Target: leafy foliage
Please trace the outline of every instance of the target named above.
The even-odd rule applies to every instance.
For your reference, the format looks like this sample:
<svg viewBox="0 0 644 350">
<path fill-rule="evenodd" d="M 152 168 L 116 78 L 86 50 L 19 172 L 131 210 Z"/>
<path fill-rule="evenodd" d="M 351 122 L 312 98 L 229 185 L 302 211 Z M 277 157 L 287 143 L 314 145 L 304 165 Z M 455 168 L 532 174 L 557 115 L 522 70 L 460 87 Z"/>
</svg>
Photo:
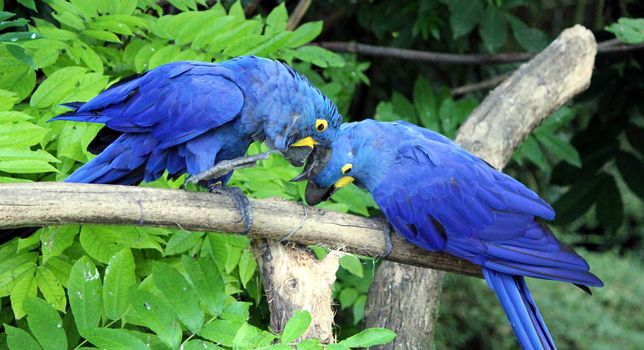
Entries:
<svg viewBox="0 0 644 350">
<path fill-rule="evenodd" d="M 263 320 L 265 303 L 255 261 L 247 238 L 218 234 L 151 228 L 96 225 L 67 225 L 42 229 L 28 239 L 14 241 L 0 247 L 0 294 L 3 306 L 0 311 L 8 335 L 0 338 L 0 347 L 56 349 L 92 345 L 101 348 L 165 349 L 170 348 L 280 348 L 292 343 L 308 328 L 310 316 L 307 312 L 296 313 L 283 335 L 271 333 Z M 29 31 L 3 33 L 1 43 L 0 105 L 0 181 L 60 180 L 92 157 L 86 148 L 101 126 L 78 123 L 47 123 L 48 119 L 64 111 L 59 105 L 66 102 L 87 100 L 123 77 L 176 60 L 216 61 L 249 54 L 284 60 L 301 68 L 332 97 L 344 99 L 346 110 L 353 86 L 367 80 L 364 75 L 349 74 L 354 68 L 364 70 L 369 67 L 350 57 L 346 59 L 322 48 L 303 46 L 321 33 L 322 22 L 305 23 L 292 31 L 286 30 L 287 12 L 283 3 L 266 15 L 246 19 L 240 2 L 233 3 L 227 10 L 219 3 L 205 10 L 201 10 L 202 1 L 170 1 L 181 12 L 175 15 L 166 14 L 154 1 L 118 1 L 98 2 L 53 0 L 48 2 L 54 23 L 38 18 L 3 21 L 3 29 L 29 25 Z M 287 182 L 299 171 L 288 166 L 282 158 L 274 157 L 254 169 L 236 173 L 232 181 L 254 197 L 280 196 L 300 200 L 304 185 Z M 389 341 L 391 332 L 373 330 L 338 347 L 345 349 Z M 145 186 L 178 188 L 183 180 L 171 181 L 161 179 Z M 355 211 L 368 214 L 364 193 L 356 202 Z M 321 349 L 318 341 L 308 341 L 307 349 Z M 353 203 L 335 204 L 348 212 Z M 1 12 L 2 20 L 9 19 L 14 14 Z M 259 152 L 263 146 L 256 144 L 250 152 Z M 355 269 L 357 258 L 353 258 L 351 268 Z"/>
</svg>

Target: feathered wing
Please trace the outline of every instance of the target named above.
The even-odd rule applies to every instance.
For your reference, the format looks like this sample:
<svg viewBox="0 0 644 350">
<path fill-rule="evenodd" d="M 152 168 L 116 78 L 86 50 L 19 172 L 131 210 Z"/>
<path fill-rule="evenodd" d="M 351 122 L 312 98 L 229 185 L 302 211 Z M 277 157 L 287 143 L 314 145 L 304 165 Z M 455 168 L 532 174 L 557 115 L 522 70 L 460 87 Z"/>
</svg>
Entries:
<svg viewBox="0 0 644 350">
<path fill-rule="evenodd" d="M 396 166 L 392 166 L 387 179 L 375 190 L 374 197 L 388 218 L 393 218 L 392 223 L 409 241 L 429 250 L 445 251 L 496 271 L 563 281 L 591 286 L 600 286 L 601 282 L 588 271 L 589 267 L 579 255 L 558 241 L 547 228 L 535 221 L 535 217 L 551 220 L 555 217 L 552 208 L 532 191 L 514 179 L 494 169 L 478 158 L 453 145 L 431 141 L 413 139 L 400 147 Z"/>
<path fill-rule="evenodd" d="M 239 115 L 244 104 L 244 95 L 232 79 L 232 74 L 226 69 L 215 64 L 183 62 L 161 66 L 134 79 L 115 85 L 84 104 L 67 104 L 77 110 L 56 117 L 52 119 L 101 123 L 118 136 L 95 158 L 83 166 L 68 178 L 67 182 L 85 182 L 131 184 L 146 180 L 154 180 L 167 169 L 170 174 L 179 174 L 188 171 L 192 173 L 205 170 L 214 163 L 219 150 L 224 146 L 216 134 L 218 129 L 224 128 Z M 237 153 L 242 156 L 249 140 L 243 140 Z"/>
<path fill-rule="evenodd" d="M 522 277 L 528 276 L 574 283 L 580 286 L 603 286 L 602 282 L 590 272 L 588 264 L 571 249 L 558 242 L 549 230 L 535 221 L 535 217 L 551 220 L 555 217 L 552 208 L 526 187 L 510 177 L 493 169 L 483 161 L 452 144 L 410 137 L 399 148 L 396 163 L 390 167 L 387 178 L 372 193 L 387 218 L 397 231 L 412 243 L 432 251 L 444 251 L 481 265 L 488 285 L 494 290 L 506 313 L 519 342 L 524 349 L 555 349 L 554 343 Z"/>
</svg>

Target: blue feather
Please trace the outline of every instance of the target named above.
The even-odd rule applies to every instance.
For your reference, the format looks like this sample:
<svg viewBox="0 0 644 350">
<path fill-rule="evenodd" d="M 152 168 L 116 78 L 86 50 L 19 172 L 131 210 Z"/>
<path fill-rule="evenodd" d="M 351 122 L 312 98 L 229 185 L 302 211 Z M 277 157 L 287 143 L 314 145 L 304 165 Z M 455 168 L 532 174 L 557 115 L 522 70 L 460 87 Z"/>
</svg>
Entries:
<svg viewBox="0 0 644 350">
<path fill-rule="evenodd" d="M 333 144 L 333 152 L 326 166 L 311 180 L 320 188 L 330 187 L 342 176 L 341 169 L 345 164 L 352 163 L 351 176 L 355 178 L 356 184 L 369 190 L 390 223 L 400 235 L 413 244 L 430 251 L 444 251 L 482 266 L 487 283 L 496 293 L 506 313 L 523 349 L 555 349 L 554 344 L 523 279 L 527 276 L 573 283 L 587 290 L 587 286 L 601 287 L 603 283 L 589 271 L 589 265 L 571 249 L 560 243 L 546 227 L 538 222 L 538 218 L 549 220 L 555 218 L 552 207 L 526 186 L 490 166 L 482 160 L 440 135 L 405 122 L 386 123 L 367 120 L 343 125 Z"/>
</svg>

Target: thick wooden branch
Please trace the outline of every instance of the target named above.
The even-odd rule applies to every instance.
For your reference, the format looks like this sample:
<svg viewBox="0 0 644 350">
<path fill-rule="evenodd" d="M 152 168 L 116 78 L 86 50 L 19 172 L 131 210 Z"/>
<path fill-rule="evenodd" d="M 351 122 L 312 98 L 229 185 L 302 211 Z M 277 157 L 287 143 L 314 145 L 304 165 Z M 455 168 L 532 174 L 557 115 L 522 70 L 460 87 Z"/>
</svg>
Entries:
<svg viewBox="0 0 644 350">
<path fill-rule="evenodd" d="M 243 231 L 243 224 L 238 221 L 239 217 L 234 205 L 228 197 L 209 193 L 198 193 L 179 190 L 156 189 L 127 186 L 42 182 L 36 183 L 0 184 L 0 228 L 36 226 L 70 223 L 81 223 L 147 225 L 198 231 L 214 231 L 234 233 Z M 307 245 L 321 244 L 330 248 L 370 256 L 377 256 L 385 250 L 383 234 L 384 224 L 379 220 L 332 212 L 278 199 L 251 200 L 254 216 L 254 222 L 250 234 L 253 238 L 273 240 L 279 240 L 295 230 L 289 241 Z M 394 236 L 394 251 L 388 259 L 399 262 L 480 277 L 480 270 L 477 266 L 445 254 L 430 254 L 405 242 Z"/>
</svg>

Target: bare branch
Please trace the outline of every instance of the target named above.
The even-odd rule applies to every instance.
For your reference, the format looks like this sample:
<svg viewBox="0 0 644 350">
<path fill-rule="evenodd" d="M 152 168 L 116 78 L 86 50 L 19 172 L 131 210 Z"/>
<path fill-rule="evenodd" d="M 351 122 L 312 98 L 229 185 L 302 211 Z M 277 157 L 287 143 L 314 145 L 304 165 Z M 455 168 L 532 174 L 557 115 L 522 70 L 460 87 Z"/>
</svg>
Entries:
<svg viewBox="0 0 644 350">
<path fill-rule="evenodd" d="M 378 56 L 436 63 L 480 65 L 512 63 L 526 61 L 537 55 L 537 53 L 524 52 L 518 53 L 474 54 L 454 54 L 415 50 L 378 46 L 352 42 L 320 42 L 316 44 L 324 48 L 334 51 L 355 53 L 372 56 Z M 626 52 L 640 50 L 644 49 L 644 44 L 632 45 L 618 45 L 614 39 L 598 44 L 598 53 L 607 53 Z"/>
<path fill-rule="evenodd" d="M 290 17 L 288 21 L 287 28 L 289 30 L 294 30 L 298 25 L 301 21 L 308 9 L 312 3 L 312 0 L 300 0 L 297 5 Z"/>
<path fill-rule="evenodd" d="M 244 230 L 243 223 L 238 222 L 238 213 L 234 205 L 228 197 L 209 193 L 135 187 L 129 186 L 43 182 L 36 183 L 0 184 L 0 228 L 22 227 L 72 223 L 147 225 L 199 231 L 215 231 L 227 233 L 238 233 Z M 323 245 L 333 249 L 377 257 L 385 250 L 383 234 L 384 225 L 382 221 L 346 214 L 331 212 L 316 208 L 308 208 L 307 219 L 302 223 L 304 212 L 302 204 L 276 199 L 261 200 L 251 200 L 254 216 L 254 224 L 250 232 L 251 237 L 272 240 L 279 240 L 301 225 L 291 236 L 289 240 L 305 245 Z M 445 254 L 430 254 L 395 237 L 393 241 L 394 247 L 390 260 L 480 277 L 480 268 L 470 263 Z"/>
</svg>

